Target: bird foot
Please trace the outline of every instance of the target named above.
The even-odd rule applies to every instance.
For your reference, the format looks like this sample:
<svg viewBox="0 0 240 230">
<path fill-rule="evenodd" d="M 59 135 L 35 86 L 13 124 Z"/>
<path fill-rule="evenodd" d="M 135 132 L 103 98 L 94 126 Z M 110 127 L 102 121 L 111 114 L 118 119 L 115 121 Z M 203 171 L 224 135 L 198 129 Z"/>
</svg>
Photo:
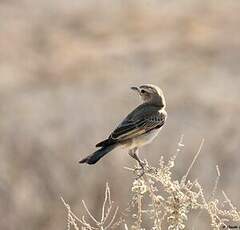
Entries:
<svg viewBox="0 0 240 230">
<path fill-rule="evenodd" d="M 135 173 L 138 175 L 133 178 L 137 179 L 141 178 L 145 173 L 145 170 L 141 168 L 135 170 L 140 172 Z"/>
<path fill-rule="evenodd" d="M 136 172 L 137 176 L 135 179 L 138 179 L 142 177 L 145 173 L 145 168 L 144 167 L 146 166 L 146 162 L 142 161 L 138 162 L 138 163 L 140 167 L 137 167 L 133 170 Z"/>
</svg>

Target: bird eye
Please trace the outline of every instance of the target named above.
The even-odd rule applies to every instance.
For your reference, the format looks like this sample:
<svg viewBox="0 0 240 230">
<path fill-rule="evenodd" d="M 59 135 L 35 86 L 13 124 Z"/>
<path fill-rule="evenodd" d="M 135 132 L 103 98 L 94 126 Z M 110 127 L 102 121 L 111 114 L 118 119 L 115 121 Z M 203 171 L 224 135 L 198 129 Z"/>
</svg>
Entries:
<svg viewBox="0 0 240 230">
<path fill-rule="evenodd" d="M 140 92 L 143 94 L 147 92 L 146 91 L 142 89 Z"/>
</svg>

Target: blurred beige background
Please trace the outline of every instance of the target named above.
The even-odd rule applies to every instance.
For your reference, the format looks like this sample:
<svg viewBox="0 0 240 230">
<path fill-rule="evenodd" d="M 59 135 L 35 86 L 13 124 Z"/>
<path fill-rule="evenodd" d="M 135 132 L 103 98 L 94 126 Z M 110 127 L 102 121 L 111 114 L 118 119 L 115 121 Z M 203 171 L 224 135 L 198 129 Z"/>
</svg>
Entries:
<svg viewBox="0 0 240 230">
<path fill-rule="evenodd" d="M 239 155 L 240 143 L 240 101 L 240 2 L 236 0 L 185 0 L 181 1 L 147 0 L 96 1 L 92 0 L 0 0 L 0 217 L 0 230 L 65 229 L 66 213 L 60 199 L 62 195 L 78 215 L 82 213 L 81 199 L 85 200 L 91 210 L 98 215 L 102 200 L 106 181 L 110 184 L 113 199 L 119 204 L 122 210 L 128 205 L 132 175 L 122 167 L 136 163 L 123 151 L 119 150 L 107 156 L 95 166 L 79 165 L 78 160 L 93 151 L 95 143 L 105 138 L 124 116 L 140 102 L 129 87 L 144 83 L 154 83 L 164 90 L 167 102 L 168 120 L 159 137 L 150 145 L 143 148 L 141 156 L 148 159 L 154 166 L 162 154 L 167 160 L 176 150 L 178 140 L 183 133 L 185 148 L 178 157 L 174 173 L 176 179 L 181 178 L 186 171 L 202 139 L 206 140 L 200 156 L 191 173 L 191 178 L 198 178 L 206 193 L 210 193 L 216 177 L 215 165 L 218 164 L 222 174 L 217 195 L 221 198 L 221 189 L 225 191 L 236 206 L 240 208 L 239 189 L 240 159 Z M 199 220 L 198 229 L 206 229 L 204 215 Z"/>
</svg>

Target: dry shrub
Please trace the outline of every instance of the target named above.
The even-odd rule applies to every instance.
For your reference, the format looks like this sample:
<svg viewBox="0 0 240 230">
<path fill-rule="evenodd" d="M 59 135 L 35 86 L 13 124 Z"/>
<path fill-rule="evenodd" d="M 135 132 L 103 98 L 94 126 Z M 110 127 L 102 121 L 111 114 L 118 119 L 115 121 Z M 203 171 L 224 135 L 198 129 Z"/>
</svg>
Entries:
<svg viewBox="0 0 240 230">
<path fill-rule="evenodd" d="M 103 203 L 100 220 L 95 219 L 88 209 L 83 200 L 83 206 L 88 216 L 92 220 L 91 224 L 86 221 L 84 215 L 80 218 L 75 215 L 71 210 L 70 206 L 61 198 L 67 210 L 68 215 L 67 222 L 67 230 L 74 229 L 81 229 L 92 230 L 97 229 L 104 230 L 109 229 L 142 230 L 147 228 L 144 227 L 144 220 L 152 225 L 147 229 L 157 230 L 166 229 L 162 226 L 167 226 L 169 230 L 178 230 L 185 229 L 189 214 L 193 211 L 199 211 L 196 219 L 205 211 L 209 217 L 211 228 L 215 230 L 220 229 L 231 229 L 230 223 L 240 224 L 240 213 L 227 196 L 223 190 L 222 192 L 225 200 L 222 205 L 215 196 L 220 176 L 218 166 L 216 166 L 217 172 L 217 176 L 213 190 L 210 198 L 206 198 L 207 196 L 204 192 L 202 187 L 197 180 L 191 181 L 187 179 L 191 169 L 195 162 L 201 150 L 204 141 L 202 141 L 198 151 L 186 173 L 180 181 L 172 179 L 172 170 L 174 167 L 176 158 L 178 154 L 183 146 L 182 137 L 178 144 L 178 148 L 175 154 L 166 162 L 162 156 L 157 167 L 152 167 L 145 159 L 145 173 L 142 177 L 138 177 L 139 171 L 137 166 L 134 168 L 125 168 L 134 174 L 136 178 L 133 182 L 131 190 L 132 192 L 132 198 L 126 210 L 121 213 L 118 212 L 119 208 L 114 206 L 110 196 L 110 190 L 108 184 L 106 184 L 105 198 Z M 130 222 L 125 221 L 130 218 Z"/>
</svg>

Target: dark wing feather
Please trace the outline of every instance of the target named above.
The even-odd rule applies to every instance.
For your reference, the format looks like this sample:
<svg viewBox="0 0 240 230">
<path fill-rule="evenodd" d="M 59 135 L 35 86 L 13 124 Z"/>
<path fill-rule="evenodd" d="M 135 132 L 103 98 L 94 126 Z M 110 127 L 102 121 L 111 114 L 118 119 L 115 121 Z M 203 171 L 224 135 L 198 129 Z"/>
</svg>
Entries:
<svg viewBox="0 0 240 230">
<path fill-rule="evenodd" d="M 159 111 L 157 107 L 147 104 L 143 104 L 138 107 L 124 119 L 122 123 L 113 131 L 109 138 L 109 139 L 121 141 L 127 140 L 127 139 L 135 137 L 145 133 L 151 131 L 152 129 L 159 128 L 164 124 L 166 118 L 166 114 L 164 113 L 159 113 Z"/>
</svg>

